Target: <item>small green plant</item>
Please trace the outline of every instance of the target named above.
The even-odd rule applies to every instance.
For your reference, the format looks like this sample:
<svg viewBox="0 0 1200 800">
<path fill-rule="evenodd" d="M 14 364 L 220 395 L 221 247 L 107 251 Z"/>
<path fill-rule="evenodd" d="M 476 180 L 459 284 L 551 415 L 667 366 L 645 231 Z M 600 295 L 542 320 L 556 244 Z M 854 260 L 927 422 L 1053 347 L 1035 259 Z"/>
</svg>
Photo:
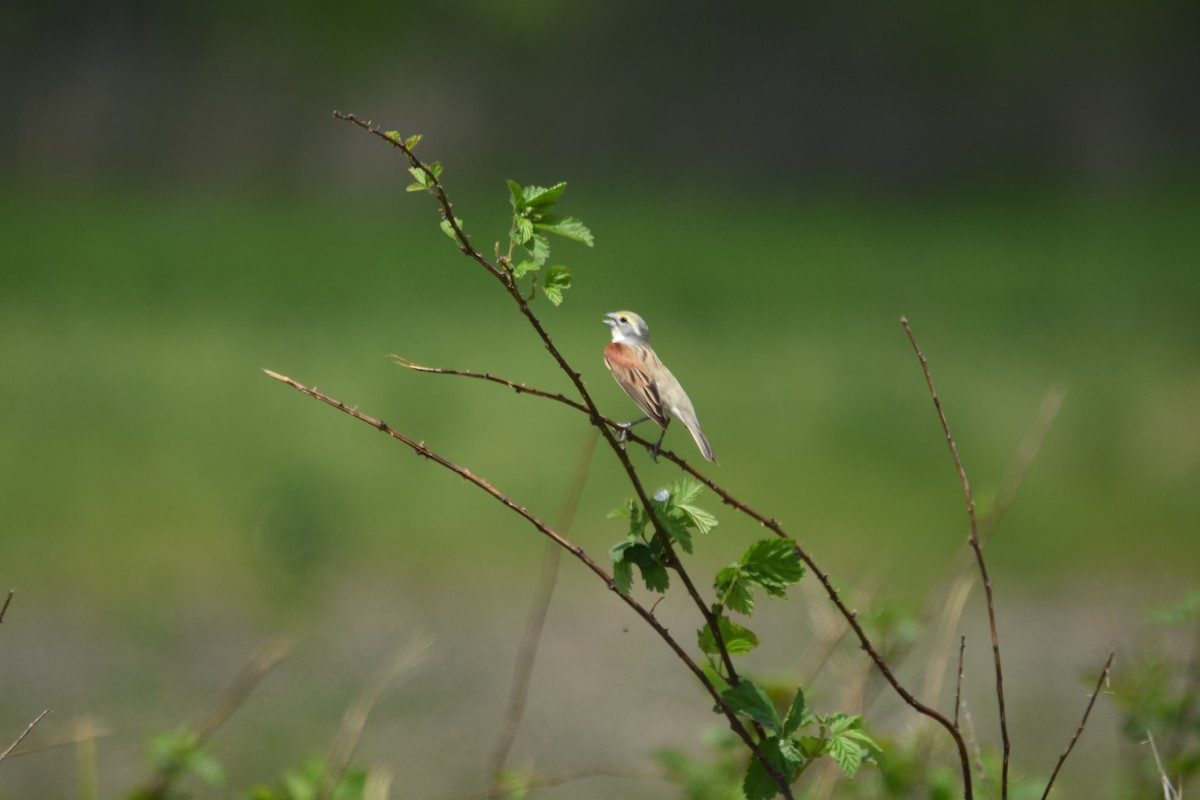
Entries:
<svg viewBox="0 0 1200 800">
<path fill-rule="evenodd" d="M 210 787 L 219 788 L 225 785 L 225 775 L 222 766 L 206 749 L 200 736 L 192 728 L 182 728 L 177 730 L 159 734 L 151 738 L 148 744 L 146 756 L 154 777 L 149 785 L 134 791 L 130 796 L 130 800 L 185 800 L 192 796 L 180 786 L 190 777 L 195 777 Z"/>
</svg>

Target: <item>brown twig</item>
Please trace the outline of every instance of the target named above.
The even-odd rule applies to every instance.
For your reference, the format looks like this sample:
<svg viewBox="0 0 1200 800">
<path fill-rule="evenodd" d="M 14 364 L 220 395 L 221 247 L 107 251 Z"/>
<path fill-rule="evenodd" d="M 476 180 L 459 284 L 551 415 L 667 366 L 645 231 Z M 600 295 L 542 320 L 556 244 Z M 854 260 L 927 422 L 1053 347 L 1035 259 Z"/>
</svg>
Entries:
<svg viewBox="0 0 1200 800">
<path fill-rule="evenodd" d="M 1061 755 L 1050 777 L 1041 800 L 1046 800 L 1057 777 L 1064 763 L 1069 756 L 1082 733 L 1097 698 L 1108 679 L 1115 652 L 1110 654 L 1098 679 L 1094 690 L 1090 697 L 1081 720 L 1067 747 Z"/>
<path fill-rule="evenodd" d="M 776 781 L 785 797 L 792 798 L 788 780 L 769 759 L 705 673 L 654 616 L 631 596 L 619 592 L 612 577 L 580 547 L 571 542 L 523 506 L 518 505 L 487 481 L 419 442 L 392 428 L 383 421 L 373 418 L 289 377 L 264 369 L 267 375 L 339 410 L 403 443 L 419 455 L 458 475 L 488 494 L 510 510 L 522 517 L 541 533 L 569 552 L 599 578 L 627 605 L 647 623 L 697 678 L 729 721 L 730 727 L 750 749 L 758 761 Z"/>
<path fill-rule="evenodd" d="M 621 463 L 650 521 L 665 555 L 665 563 L 674 569 L 710 630 L 731 684 L 738 684 L 739 678 L 723 638 L 716 615 L 699 593 L 674 549 L 670 536 L 654 509 L 647 492 L 623 445 L 605 422 L 583 381 L 581 373 L 571 367 L 531 308 L 511 269 L 493 264 L 472 245 L 456 219 L 443 184 L 433 170 L 422 162 L 405 143 L 388 135 L 372 122 L 358 119 L 355 115 L 334 111 L 334 118 L 352 123 L 402 151 L 412 167 L 426 175 L 428 187 L 440 206 L 443 218 L 448 224 L 461 251 L 484 268 L 501 283 L 560 368 L 573 383 L 587 409 L 590 422 L 599 429 L 612 450 Z M 761 737 L 765 735 L 758 724 L 753 724 Z M 781 784 L 781 791 L 788 791 Z"/>
<path fill-rule="evenodd" d="M 992 584 L 988 574 L 980 540 L 975 510 L 975 503 L 968 478 L 931 375 L 927 360 L 916 340 L 907 319 L 902 316 L 901 323 L 919 359 L 937 414 L 942 426 L 962 487 L 966 502 L 970 532 L 969 541 L 974 552 L 984 586 L 992 643 L 996 681 L 996 688 L 1002 744 L 1001 799 L 1006 800 L 1007 796 L 1010 753 L 1011 748 L 1008 733 L 1002 669 Z"/>
<path fill-rule="evenodd" d="M 35 718 L 29 723 L 21 734 L 2 752 L 0 752 L 0 762 L 2 762 L 21 742 L 30 732 L 51 710 L 45 709 Z"/>
<path fill-rule="evenodd" d="M 509 700 L 503 723 L 490 759 L 488 772 L 493 791 L 497 788 L 526 706 L 534 663 L 557 578 L 562 549 L 552 541 L 547 541 L 538 582 L 531 604 L 514 671 Z M 579 455 L 575 472 L 566 492 L 559 515 L 558 527 L 565 534 L 570 531 L 586 481 L 597 438 L 594 432 L 590 432 Z"/>
<path fill-rule="evenodd" d="M 7 594 L 2 606 L 0 606 L 0 623 L 2 623 L 4 616 L 15 593 L 15 589 L 10 589 Z"/>
</svg>

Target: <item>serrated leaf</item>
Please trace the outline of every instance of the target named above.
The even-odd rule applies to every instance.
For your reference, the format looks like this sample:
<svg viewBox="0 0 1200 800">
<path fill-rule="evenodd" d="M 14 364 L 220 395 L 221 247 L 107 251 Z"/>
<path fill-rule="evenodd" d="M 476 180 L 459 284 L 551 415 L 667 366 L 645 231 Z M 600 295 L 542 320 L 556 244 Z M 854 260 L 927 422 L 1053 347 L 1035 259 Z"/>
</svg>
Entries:
<svg viewBox="0 0 1200 800">
<path fill-rule="evenodd" d="M 682 514 L 674 510 L 668 512 L 660 509 L 658 516 L 659 521 L 671 540 L 679 544 L 686 553 L 693 553 L 693 548 L 691 532 L 686 524 Z"/>
<path fill-rule="evenodd" d="M 411 192 L 422 191 L 427 190 L 427 187 L 419 183 L 413 183 L 406 186 L 406 191 Z"/>
<path fill-rule="evenodd" d="M 859 744 L 845 737 L 838 736 L 833 738 L 829 741 L 828 749 L 830 754 L 838 764 L 845 776 L 852 779 L 861 766 L 863 758 L 863 750 Z"/>
<path fill-rule="evenodd" d="M 678 508 L 683 511 L 701 534 L 706 534 L 716 527 L 719 523 L 716 517 L 707 511 L 696 506 L 688 504 L 679 504 Z"/>
<path fill-rule="evenodd" d="M 744 678 L 739 683 L 722 694 L 726 702 L 734 712 L 748 717 L 774 732 L 778 733 L 781 727 L 781 723 L 774 705 L 764 690 L 749 680 Z"/>
<path fill-rule="evenodd" d="M 656 562 L 646 564 L 639 564 L 639 568 L 641 572 L 643 580 L 648 590 L 660 593 L 664 593 L 669 587 L 669 575 L 665 567 Z"/>
<path fill-rule="evenodd" d="M 723 605 L 748 616 L 752 614 L 754 607 L 754 601 L 751 584 L 741 578 L 741 565 L 735 564 L 721 569 L 717 574 L 714 585 L 719 600 Z"/>
<path fill-rule="evenodd" d="M 423 134 L 415 134 L 408 137 L 405 141 L 405 147 L 410 151 L 418 145 L 423 138 Z"/>
<path fill-rule="evenodd" d="M 769 800 L 778 794 L 779 787 L 774 777 L 761 763 L 757 757 L 751 756 L 743 782 L 742 787 L 746 800 Z M 759 748 L 770 763 L 789 779 L 795 770 L 789 770 L 783 765 L 784 760 L 779 748 L 779 740 L 772 737 L 759 742 Z"/>
<path fill-rule="evenodd" d="M 546 214 L 541 216 L 535 223 L 539 229 L 551 231 L 565 237 L 585 244 L 590 247 L 594 246 L 594 236 L 588 227 L 577 218 Z"/>
<path fill-rule="evenodd" d="M 524 245 L 539 265 L 544 265 L 550 254 L 550 247 L 548 239 L 543 235 L 535 232 Z"/>
<path fill-rule="evenodd" d="M 669 488 L 669 492 L 672 503 L 678 505 L 689 503 L 694 500 L 703 493 L 704 487 L 701 483 L 689 477 L 683 477 L 673 483 Z"/>
<path fill-rule="evenodd" d="M 519 246 L 525 246 L 529 241 L 533 235 L 534 229 L 533 223 L 526 217 L 518 215 L 513 217 L 513 226 L 510 232 L 510 238 L 513 243 Z"/>
<path fill-rule="evenodd" d="M 745 567 L 744 572 L 755 582 L 776 596 L 782 596 L 782 590 L 788 586 L 796 583 L 804 576 L 804 566 L 796 551 L 794 542 L 788 539 L 776 539 L 762 540 L 751 545 L 742 557 L 741 562 Z"/>
<path fill-rule="evenodd" d="M 530 272 L 536 271 L 540 269 L 540 267 L 536 262 L 531 259 L 527 259 L 518 263 L 513 269 L 514 277 L 519 278 Z"/>
<path fill-rule="evenodd" d="M 542 283 L 543 291 L 554 305 L 562 304 L 563 292 L 572 286 L 572 276 L 568 267 L 561 265 L 554 265 L 549 268 Z"/>
<path fill-rule="evenodd" d="M 543 208 L 553 205 L 563 193 L 567 187 L 567 182 L 561 182 L 549 188 L 534 186 L 525 186 L 522 193 L 525 205 L 539 208 Z"/>
<path fill-rule="evenodd" d="M 435 179 L 440 179 L 443 169 L 443 165 L 438 161 L 428 162 L 427 166 L 432 173 Z"/>
<path fill-rule="evenodd" d="M 394 142 L 400 143 L 401 137 L 398 131 L 392 130 L 385 133 L 385 137 Z"/>
<path fill-rule="evenodd" d="M 817 720 L 807 706 L 802 688 L 798 688 L 785 718 L 782 733 L 784 737 L 790 737 L 800 729 L 806 727 Z"/>
<path fill-rule="evenodd" d="M 619 594 L 623 596 L 628 596 L 632 586 L 632 566 L 629 562 L 623 561 L 614 563 L 613 579 L 615 587 Z"/>
<path fill-rule="evenodd" d="M 750 652 L 759 645 L 760 641 L 756 634 L 725 616 L 719 616 L 717 620 L 722 639 L 729 655 L 742 655 Z M 706 625 L 698 630 L 698 645 L 702 652 L 714 655 L 719 653 L 715 638 L 710 627 Z"/>
</svg>

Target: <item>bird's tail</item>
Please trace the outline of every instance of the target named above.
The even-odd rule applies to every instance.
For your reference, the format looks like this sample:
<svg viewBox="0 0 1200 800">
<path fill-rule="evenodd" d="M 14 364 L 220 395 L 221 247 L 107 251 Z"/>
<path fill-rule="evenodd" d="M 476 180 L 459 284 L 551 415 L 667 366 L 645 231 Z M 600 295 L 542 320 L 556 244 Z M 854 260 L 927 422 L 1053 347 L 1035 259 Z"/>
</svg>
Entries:
<svg viewBox="0 0 1200 800">
<path fill-rule="evenodd" d="M 720 462 L 715 456 L 712 449 L 697 420 L 686 418 L 682 420 L 694 439 L 697 446 L 706 460 L 719 464 Z"/>
</svg>

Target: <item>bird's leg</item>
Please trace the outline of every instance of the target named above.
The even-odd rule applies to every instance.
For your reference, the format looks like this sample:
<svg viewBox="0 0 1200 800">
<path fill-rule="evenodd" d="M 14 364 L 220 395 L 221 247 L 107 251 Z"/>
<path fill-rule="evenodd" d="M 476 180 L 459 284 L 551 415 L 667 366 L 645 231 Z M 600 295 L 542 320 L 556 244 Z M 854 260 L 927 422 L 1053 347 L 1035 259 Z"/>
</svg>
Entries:
<svg viewBox="0 0 1200 800">
<path fill-rule="evenodd" d="M 661 445 L 665 437 L 666 429 L 664 427 L 658 440 L 655 444 L 652 451 L 652 459 L 656 464 Z"/>
<path fill-rule="evenodd" d="M 616 426 L 620 431 L 617 438 L 618 442 L 623 444 L 627 441 L 629 429 L 642 422 L 649 420 L 650 416 L 645 416 L 641 418 L 627 423 L 619 424 Z"/>
</svg>

